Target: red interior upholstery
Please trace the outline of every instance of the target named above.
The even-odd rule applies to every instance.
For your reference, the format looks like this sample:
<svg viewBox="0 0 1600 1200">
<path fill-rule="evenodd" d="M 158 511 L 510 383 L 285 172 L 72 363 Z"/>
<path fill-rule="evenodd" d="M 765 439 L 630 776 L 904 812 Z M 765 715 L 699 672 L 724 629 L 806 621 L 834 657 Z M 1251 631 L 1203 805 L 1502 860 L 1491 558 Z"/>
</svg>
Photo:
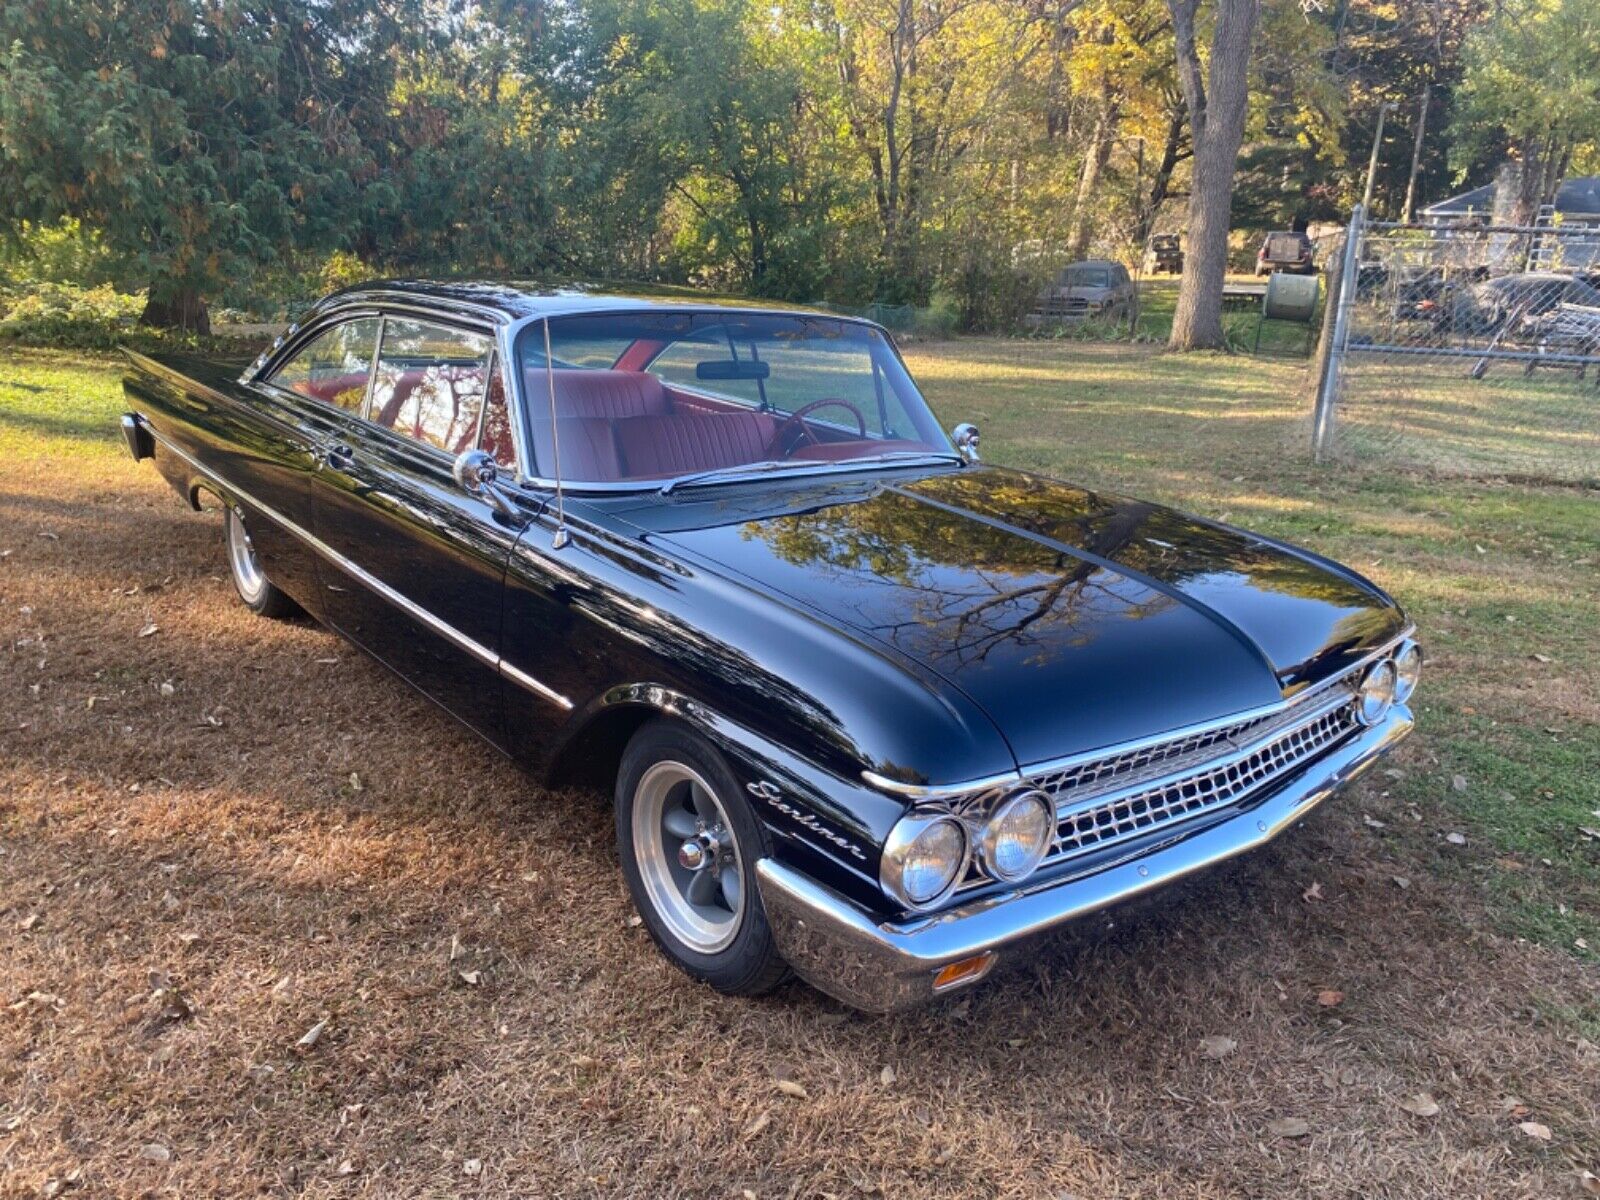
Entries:
<svg viewBox="0 0 1600 1200">
<path fill-rule="evenodd" d="M 359 407 L 360 398 L 364 397 L 367 380 L 367 372 L 324 376 L 320 378 L 303 380 L 294 384 L 292 390 L 310 398 L 339 407 Z M 352 394 L 356 396 L 356 405 L 340 404 L 340 397 Z"/>
<path fill-rule="evenodd" d="M 659 417 L 637 417 L 614 422 L 617 445 L 626 471 L 632 477 L 661 477 L 763 460 L 777 423 L 771 415 L 753 412 L 709 414 L 676 414 Z"/>
<path fill-rule="evenodd" d="M 592 417 L 613 419 L 666 414 L 672 409 L 660 379 L 643 372 L 562 368 L 553 371 L 556 413 L 558 417 Z M 528 395 L 537 401 L 548 397 L 546 374 L 541 367 L 528 367 L 526 374 Z"/>
<path fill-rule="evenodd" d="M 612 421 L 602 417 L 562 417 L 556 423 L 555 434 L 559 441 L 560 470 L 564 477 L 591 482 L 610 482 L 623 478 Z M 552 440 L 552 423 L 547 419 L 532 421 L 536 470 L 539 475 L 551 478 L 555 473 L 557 447 Z"/>
</svg>

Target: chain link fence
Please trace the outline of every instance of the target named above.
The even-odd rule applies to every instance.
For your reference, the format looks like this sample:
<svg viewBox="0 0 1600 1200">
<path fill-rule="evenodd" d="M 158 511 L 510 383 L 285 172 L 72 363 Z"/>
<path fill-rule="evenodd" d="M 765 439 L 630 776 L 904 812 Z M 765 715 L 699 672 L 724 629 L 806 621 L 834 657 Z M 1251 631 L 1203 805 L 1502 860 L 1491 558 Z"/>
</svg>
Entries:
<svg viewBox="0 0 1600 1200">
<path fill-rule="evenodd" d="M 1423 225 L 1365 221 L 1358 207 L 1345 239 L 1330 260 L 1330 301 L 1313 434 L 1316 455 L 1383 461 L 1463 475 L 1600 485 L 1600 227 L 1549 224 L 1529 226 Z"/>
</svg>

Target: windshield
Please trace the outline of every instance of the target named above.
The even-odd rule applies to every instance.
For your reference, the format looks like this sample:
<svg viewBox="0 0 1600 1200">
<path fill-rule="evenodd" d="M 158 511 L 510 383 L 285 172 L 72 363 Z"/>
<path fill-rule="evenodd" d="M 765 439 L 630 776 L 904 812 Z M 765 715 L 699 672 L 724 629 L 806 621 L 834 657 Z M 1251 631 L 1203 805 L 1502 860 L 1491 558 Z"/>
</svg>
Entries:
<svg viewBox="0 0 1600 1200">
<path fill-rule="evenodd" d="M 1067 273 L 1067 287 L 1106 287 L 1110 286 L 1109 272 L 1102 268 L 1083 268 L 1070 268 Z"/>
<path fill-rule="evenodd" d="M 549 321 L 550 359 L 547 371 L 544 322 L 533 323 L 520 334 L 516 351 L 533 443 L 536 476 L 554 478 L 558 452 L 561 479 L 568 484 L 643 484 L 770 463 L 805 467 L 881 458 L 904 459 L 919 452 L 953 457 L 953 449 L 885 336 L 876 327 L 824 316 L 712 312 L 577 315 Z"/>
</svg>

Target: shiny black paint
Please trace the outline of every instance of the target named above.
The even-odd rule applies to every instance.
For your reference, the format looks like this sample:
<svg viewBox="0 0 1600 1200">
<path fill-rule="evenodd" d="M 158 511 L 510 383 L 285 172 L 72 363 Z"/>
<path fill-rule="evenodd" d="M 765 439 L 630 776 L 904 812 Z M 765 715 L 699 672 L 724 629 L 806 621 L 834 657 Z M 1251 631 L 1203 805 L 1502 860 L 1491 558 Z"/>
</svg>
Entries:
<svg viewBox="0 0 1600 1200">
<path fill-rule="evenodd" d="M 496 519 L 490 506 L 456 487 L 447 458 L 340 412 L 329 436 L 351 453 L 328 460 L 312 476 L 318 538 L 481 646 L 499 653 L 505 563 L 519 530 Z M 318 566 L 326 621 L 503 749 L 507 744 L 498 671 L 474 655 L 466 652 L 325 559 Z"/>
<path fill-rule="evenodd" d="M 876 880 L 880 844 L 908 802 L 865 784 L 863 770 L 912 784 L 953 784 L 1278 702 L 1398 635 L 1406 620 L 1388 597 L 1352 572 L 1294 548 L 1156 506 L 986 466 L 917 468 L 622 495 L 567 495 L 568 545 L 552 547 L 558 519 L 550 491 L 530 484 L 519 490 L 520 519 L 509 522 L 454 486 L 447 459 L 318 403 L 237 379 L 237 367 L 136 357 L 126 383 L 131 404 L 156 432 L 156 465 L 187 497 L 198 482 L 227 495 L 230 484 L 298 528 L 287 528 L 240 497 L 268 573 L 283 589 L 536 773 L 608 750 L 649 714 L 666 712 L 697 725 L 723 749 L 785 860 L 867 905 L 886 911 Z M 370 288 L 346 299 L 489 324 L 616 303 L 601 297 L 467 285 Z M 471 655 L 329 561 L 342 554 L 490 654 Z M 348 463 L 318 468 L 312 452 L 334 440 L 352 448 Z M 532 690 L 495 670 L 494 655 L 554 693 Z"/>
</svg>

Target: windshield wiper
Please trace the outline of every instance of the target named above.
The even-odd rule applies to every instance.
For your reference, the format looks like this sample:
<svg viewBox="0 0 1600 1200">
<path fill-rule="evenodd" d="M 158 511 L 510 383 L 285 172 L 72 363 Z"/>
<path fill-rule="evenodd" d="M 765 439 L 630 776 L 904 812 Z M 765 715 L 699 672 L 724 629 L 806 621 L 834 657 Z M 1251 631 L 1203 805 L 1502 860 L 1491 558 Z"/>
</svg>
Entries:
<svg viewBox="0 0 1600 1200">
<path fill-rule="evenodd" d="M 676 477 L 664 483 L 658 490 L 660 495 L 667 495 L 679 487 L 691 486 L 783 471 L 804 474 L 824 472 L 841 473 L 867 466 L 906 461 L 934 461 L 962 463 L 960 456 L 952 452 L 897 450 L 877 455 L 829 461 L 821 460 L 760 460 L 750 463 L 722 467 Z"/>
<path fill-rule="evenodd" d="M 721 467 L 674 477 L 662 484 L 658 490 L 660 495 L 667 495 L 679 487 L 690 486 L 727 479 L 735 479 L 748 475 L 759 475 L 783 469 L 803 469 L 812 464 L 787 460 L 758 460 L 753 462 Z"/>
</svg>

